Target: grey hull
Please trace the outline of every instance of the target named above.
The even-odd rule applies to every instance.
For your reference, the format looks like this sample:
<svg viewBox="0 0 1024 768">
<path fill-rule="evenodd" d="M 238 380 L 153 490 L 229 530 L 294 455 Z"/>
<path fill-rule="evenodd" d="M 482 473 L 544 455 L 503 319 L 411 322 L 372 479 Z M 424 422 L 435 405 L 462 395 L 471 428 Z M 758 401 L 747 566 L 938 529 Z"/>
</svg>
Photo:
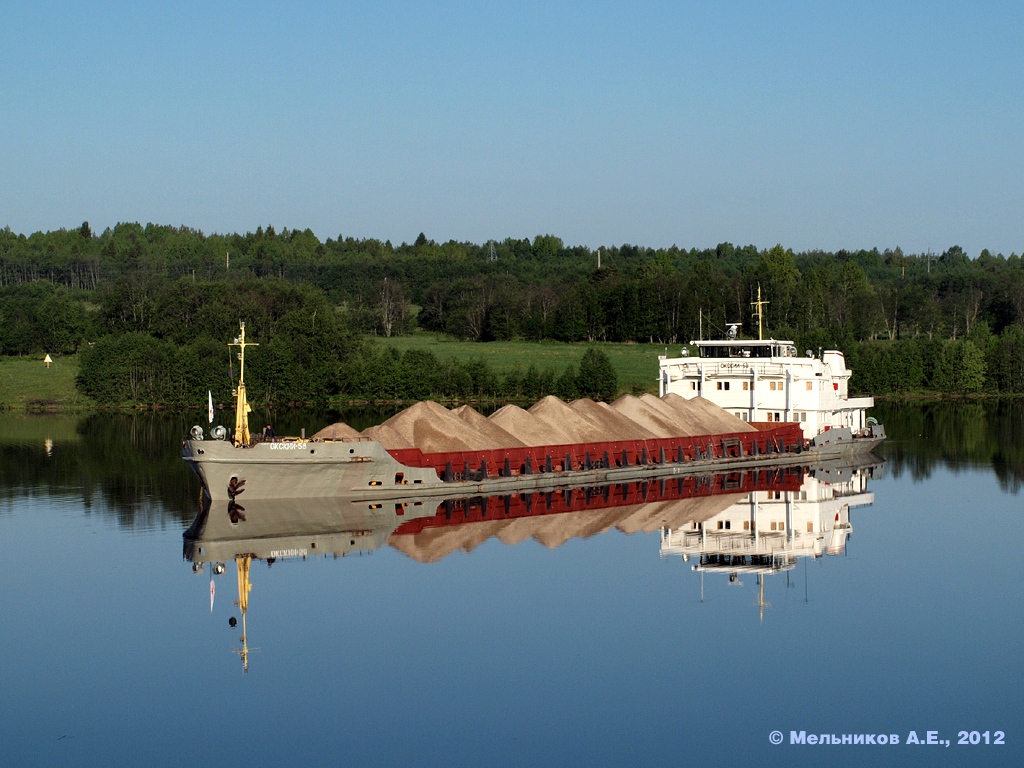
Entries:
<svg viewBox="0 0 1024 768">
<path fill-rule="evenodd" d="M 272 499 L 348 497 L 361 490 L 382 487 L 391 488 L 409 486 L 410 495 L 423 486 L 442 485 L 435 470 L 406 467 L 395 461 L 379 443 L 371 441 L 331 442 L 291 441 L 258 444 L 248 448 L 235 448 L 230 442 L 186 440 L 183 447 L 183 457 L 198 474 L 212 501 L 230 499 L 229 487 L 233 478 L 244 483 L 244 499 Z"/>
<path fill-rule="evenodd" d="M 830 438 L 801 453 L 782 453 L 613 468 L 515 475 L 475 481 L 442 482 L 435 471 L 401 465 L 378 442 L 300 442 L 260 444 L 250 448 L 236 448 L 224 441 L 185 441 L 183 455 L 200 477 L 211 501 L 234 499 L 229 489 L 234 478 L 237 499 L 242 502 L 259 499 L 344 498 L 355 500 L 392 499 L 517 492 L 702 474 L 759 467 L 804 465 L 824 460 L 870 453 L 884 438 L 853 438 L 848 431 L 834 430 Z M 244 491 L 238 493 L 239 482 L 244 480 Z"/>
</svg>

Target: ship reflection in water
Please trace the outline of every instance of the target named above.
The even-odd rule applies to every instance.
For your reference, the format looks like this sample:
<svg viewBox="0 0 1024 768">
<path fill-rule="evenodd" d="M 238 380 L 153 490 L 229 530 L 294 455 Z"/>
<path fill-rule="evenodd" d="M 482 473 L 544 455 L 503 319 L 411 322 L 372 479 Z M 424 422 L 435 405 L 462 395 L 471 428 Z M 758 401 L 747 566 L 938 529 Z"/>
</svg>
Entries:
<svg viewBox="0 0 1024 768">
<path fill-rule="evenodd" d="M 661 532 L 661 556 L 696 560 L 694 571 L 727 573 L 730 583 L 741 584 L 741 574 L 756 574 L 763 616 L 764 576 L 793 569 L 798 558 L 841 553 L 851 532 L 850 508 L 873 503 L 867 484 L 885 465 L 870 453 L 855 465 L 832 463 L 806 467 L 782 467 L 510 495 L 439 500 L 414 499 L 386 502 L 354 502 L 343 499 L 265 500 L 206 503 L 184 536 L 184 555 L 197 573 L 211 572 L 211 610 L 215 575 L 224 574 L 227 561 L 235 560 L 242 629 L 240 655 L 247 672 L 249 652 L 246 617 L 251 589 L 250 568 L 253 558 L 272 564 L 284 558 L 339 557 L 372 552 L 387 543 L 419 563 L 436 562 L 457 551 L 469 552 L 492 537 L 513 545 L 531 538 L 552 549 L 574 538 L 587 538 L 614 528 L 628 534 Z"/>
<path fill-rule="evenodd" d="M 855 465 L 826 464 L 808 469 L 798 490 L 769 489 L 753 491 L 707 519 L 679 527 L 667 526 L 661 530 L 661 556 L 666 557 L 681 555 L 684 561 L 697 560 L 692 569 L 701 573 L 702 600 L 704 573 L 725 573 L 730 584 L 743 587 L 742 576 L 747 573 L 756 579 L 761 618 L 767 604 L 764 599 L 764 584 L 767 576 L 792 570 L 799 559 L 842 554 L 852 533 L 849 509 L 874 504 L 874 494 L 868 491 L 868 479 L 881 477 L 885 463 L 872 455 Z"/>
</svg>

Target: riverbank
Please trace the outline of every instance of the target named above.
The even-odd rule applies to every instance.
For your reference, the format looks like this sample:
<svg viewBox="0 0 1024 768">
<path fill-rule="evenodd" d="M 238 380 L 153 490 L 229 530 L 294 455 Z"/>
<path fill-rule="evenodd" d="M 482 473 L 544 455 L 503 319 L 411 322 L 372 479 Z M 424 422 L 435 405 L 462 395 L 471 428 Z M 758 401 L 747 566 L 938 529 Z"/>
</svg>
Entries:
<svg viewBox="0 0 1024 768">
<path fill-rule="evenodd" d="M 0 357 L 0 409 L 28 412 L 72 411 L 93 409 L 114 410 L 181 408 L 159 404 L 124 404 L 117 406 L 100 406 L 76 389 L 75 382 L 79 366 L 78 355 L 56 356 L 48 369 L 45 365 L 42 356 Z M 417 333 L 410 336 L 375 340 L 381 346 L 396 348 L 400 351 L 417 350 L 430 351 L 440 359 L 452 357 L 458 360 L 481 359 L 496 373 L 503 375 L 514 369 L 524 370 L 531 365 L 561 373 L 567 365 L 578 360 L 587 345 L 556 342 L 463 342 L 433 334 Z M 608 355 L 618 378 L 620 394 L 657 393 L 657 356 L 665 353 L 665 345 L 600 343 L 596 345 Z M 1017 399 L 1024 397 L 1021 393 L 946 394 L 931 392 L 891 394 L 874 393 L 877 402 L 977 401 L 1002 398 Z M 416 400 L 356 397 L 336 397 L 321 405 L 336 408 L 375 406 L 405 406 Z M 509 403 L 523 405 L 527 400 L 502 398 L 433 398 L 447 406 L 453 407 L 465 404 L 497 407 Z M 301 402 L 282 402 L 274 405 L 298 407 L 315 405 Z M 232 403 L 218 403 L 218 408 L 231 407 Z"/>
</svg>

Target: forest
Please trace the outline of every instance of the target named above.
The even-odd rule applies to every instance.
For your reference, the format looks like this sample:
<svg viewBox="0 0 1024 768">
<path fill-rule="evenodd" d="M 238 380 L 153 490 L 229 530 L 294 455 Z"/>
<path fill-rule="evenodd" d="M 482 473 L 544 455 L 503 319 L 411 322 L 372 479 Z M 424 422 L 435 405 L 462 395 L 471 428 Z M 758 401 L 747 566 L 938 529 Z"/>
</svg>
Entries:
<svg viewBox="0 0 1024 768">
<path fill-rule="evenodd" d="M 607 371 L 598 354 L 564 374 L 531 369 L 500 377 L 483 365 L 433 359 L 429 352 L 398 352 L 363 342 L 367 333 L 384 339 L 420 329 L 474 341 L 533 340 L 683 343 L 722 334 L 727 323 L 740 322 L 746 336 L 758 335 L 751 305 L 760 290 L 767 302 L 765 335 L 793 340 L 799 349 L 837 348 L 847 353 L 855 391 L 875 394 L 1024 392 L 1024 265 L 1017 253 L 968 255 L 956 245 L 940 253 L 906 254 L 899 249 L 825 252 L 720 244 L 714 248 L 568 247 L 555 235 L 481 243 L 435 242 L 422 233 L 411 245 L 340 236 L 321 241 L 309 230 L 263 228 L 244 234 L 210 235 L 185 227 L 124 223 L 96 234 L 87 224 L 28 236 L 0 229 L 0 355 L 81 353 L 80 389 L 101 403 L 193 402 L 212 366 L 228 392 L 233 370 L 224 342 L 245 318 L 250 336 L 263 344 L 263 365 L 251 372 L 250 388 L 268 402 L 318 402 L 335 396 L 395 399 L 437 397 L 525 398 L 551 392 L 570 395 L 608 389 Z"/>
</svg>

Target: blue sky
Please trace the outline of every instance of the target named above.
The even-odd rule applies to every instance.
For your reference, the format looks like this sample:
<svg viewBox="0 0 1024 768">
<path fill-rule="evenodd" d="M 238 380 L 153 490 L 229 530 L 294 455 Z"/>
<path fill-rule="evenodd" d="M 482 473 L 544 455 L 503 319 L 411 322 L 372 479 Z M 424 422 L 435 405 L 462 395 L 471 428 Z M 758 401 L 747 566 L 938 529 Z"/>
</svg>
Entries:
<svg viewBox="0 0 1024 768">
<path fill-rule="evenodd" d="M 615 2 L 418 3 L 210 2 L 16 2 L 5 4 L 0 34 L 0 224 L 25 233 L 91 223 L 97 231 L 123 220 L 185 225 L 211 232 L 250 231 L 261 225 L 311 229 L 322 238 L 346 235 L 412 242 L 420 231 L 440 242 L 556 234 L 570 244 L 706 247 L 724 241 L 768 247 L 778 242 L 798 250 L 901 246 L 908 253 L 960 244 L 970 253 L 1024 251 L 1024 58 L 1021 54 L 1024 5 L 1008 3 Z"/>
</svg>

